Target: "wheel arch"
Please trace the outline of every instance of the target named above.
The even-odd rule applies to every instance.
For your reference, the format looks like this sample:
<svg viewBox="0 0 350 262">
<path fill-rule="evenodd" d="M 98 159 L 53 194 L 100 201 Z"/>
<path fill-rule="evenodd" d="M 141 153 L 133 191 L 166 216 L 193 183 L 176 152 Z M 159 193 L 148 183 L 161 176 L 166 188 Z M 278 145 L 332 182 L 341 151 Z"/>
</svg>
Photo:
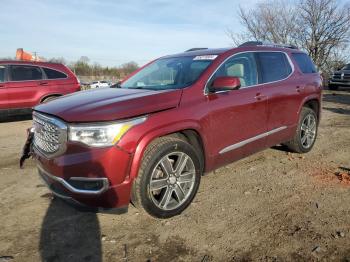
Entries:
<svg viewBox="0 0 350 262">
<path fill-rule="evenodd" d="M 321 108 L 322 104 L 321 99 L 321 95 L 319 94 L 312 94 L 314 95 L 310 95 L 304 98 L 300 104 L 300 106 L 297 113 L 297 119 L 299 119 L 300 114 L 303 107 L 307 107 L 310 108 L 315 111 L 319 123 L 321 115 Z"/>
<path fill-rule="evenodd" d="M 321 110 L 320 106 L 320 102 L 319 99 L 315 98 L 312 98 L 304 102 L 302 107 L 307 107 L 311 109 L 316 113 L 317 117 L 317 121 L 319 122 Z"/>
<path fill-rule="evenodd" d="M 207 153 L 206 155 L 205 139 L 202 135 L 200 131 L 199 126 L 188 126 L 183 128 L 179 128 L 172 130 L 167 129 L 161 130 L 156 130 L 148 134 L 141 139 L 138 144 L 133 157 L 131 164 L 130 175 L 130 179 L 134 179 L 138 175 L 138 171 L 141 164 L 142 159 L 147 147 L 153 142 L 157 139 L 161 137 L 168 136 L 176 137 L 184 140 L 193 146 L 199 154 L 202 167 L 201 167 L 204 172 L 206 164 L 206 159 Z"/>
<path fill-rule="evenodd" d="M 64 94 L 56 93 L 49 93 L 51 94 L 46 94 L 40 98 L 40 103 L 41 103 L 46 99 L 50 97 L 59 97 L 63 95 Z"/>
</svg>

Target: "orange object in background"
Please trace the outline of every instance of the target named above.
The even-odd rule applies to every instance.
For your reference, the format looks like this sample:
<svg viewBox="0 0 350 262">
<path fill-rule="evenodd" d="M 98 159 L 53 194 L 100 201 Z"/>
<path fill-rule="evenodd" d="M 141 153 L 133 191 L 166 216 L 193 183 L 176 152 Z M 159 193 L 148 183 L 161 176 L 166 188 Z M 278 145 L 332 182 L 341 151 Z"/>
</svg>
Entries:
<svg viewBox="0 0 350 262">
<path fill-rule="evenodd" d="M 32 53 L 26 52 L 22 49 L 24 48 L 18 48 L 16 52 L 16 58 L 17 60 L 30 61 L 42 61 L 35 55 L 30 54 Z"/>
</svg>

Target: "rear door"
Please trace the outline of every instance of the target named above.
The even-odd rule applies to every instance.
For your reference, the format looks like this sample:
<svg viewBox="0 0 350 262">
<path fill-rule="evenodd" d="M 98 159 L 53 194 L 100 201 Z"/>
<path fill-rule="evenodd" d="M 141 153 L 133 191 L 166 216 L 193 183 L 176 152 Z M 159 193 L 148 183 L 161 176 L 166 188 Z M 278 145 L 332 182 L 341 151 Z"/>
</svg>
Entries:
<svg viewBox="0 0 350 262">
<path fill-rule="evenodd" d="M 42 67 L 46 81 L 49 85 L 48 91 L 50 92 L 50 95 L 63 95 L 72 93 L 78 91 L 80 91 L 80 85 L 77 78 L 76 77 L 73 72 L 72 73 L 69 69 L 62 65 L 58 66 L 56 64 L 56 67 Z"/>
<path fill-rule="evenodd" d="M 45 87 L 47 84 L 47 82 L 43 81 L 43 73 L 40 67 L 36 66 L 28 65 L 9 65 L 9 81 L 7 86 L 8 98 L 8 105 L 10 109 L 19 109 L 30 108 L 34 106 L 40 102 L 41 93 L 41 87 Z"/>
<path fill-rule="evenodd" d="M 259 83 L 263 86 L 265 86 L 266 95 L 268 96 L 268 111 L 267 128 L 270 134 L 267 138 L 267 143 L 269 146 L 277 144 L 287 140 L 294 134 L 294 129 L 297 122 L 296 120 L 298 112 L 298 108 L 302 99 L 300 87 L 293 77 L 294 69 L 288 54 L 280 51 L 268 51 L 264 52 L 258 52 L 257 55 L 259 63 L 260 73 Z"/>
</svg>

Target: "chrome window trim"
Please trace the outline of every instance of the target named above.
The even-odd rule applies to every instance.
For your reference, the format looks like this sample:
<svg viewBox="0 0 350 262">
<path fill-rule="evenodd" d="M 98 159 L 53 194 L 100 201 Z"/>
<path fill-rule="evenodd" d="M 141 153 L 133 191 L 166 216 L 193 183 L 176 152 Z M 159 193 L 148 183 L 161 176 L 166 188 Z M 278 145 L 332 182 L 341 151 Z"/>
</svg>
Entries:
<svg viewBox="0 0 350 262">
<path fill-rule="evenodd" d="M 58 80 L 69 79 L 69 77 L 66 73 L 51 67 L 45 66 L 36 65 L 30 64 L 18 64 L 8 63 L 9 64 L 3 64 L 9 66 L 7 67 L 16 66 L 22 66 L 20 65 L 26 66 L 39 67 L 42 72 L 42 73 L 44 77 L 44 73 L 46 77 L 46 73 L 43 70 L 43 68 L 46 68 L 54 70 L 62 73 L 66 75 L 66 77 L 65 78 L 61 78 L 49 79 L 45 78 L 34 80 L 16 80 L 18 81 L 9 80 L 9 76 L 8 79 L 8 83 L 15 83 L 40 81 L 53 81 Z M 8 69 L 8 75 L 10 75 L 11 71 L 10 73 L 11 69 L 9 67 Z"/>
<path fill-rule="evenodd" d="M 282 126 L 277 128 L 276 128 L 264 133 L 258 135 L 247 139 L 242 141 L 228 146 L 219 151 L 219 154 L 223 154 L 228 152 L 239 148 L 250 143 L 268 136 L 283 130 L 287 128 L 287 126 Z"/>
<path fill-rule="evenodd" d="M 61 78 L 47 79 L 49 78 L 43 79 L 48 81 L 57 80 L 67 79 L 69 78 L 67 74 L 65 72 L 61 72 L 63 71 L 50 67 L 46 66 L 41 66 L 42 69 L 47 68 L 45 69 L 50 69 L 61 73 L 65 75 L 67 77 Z M 47 77 L 46 73 L 45 72 L 44 70 L 44 72 L 46 76 Z"/>
<path fill-rule="evenodd" d="M 8 82 L 11 83 L 29 82 L 40 81 L 47 80 L 43 78 L 44 77 L 44 73 L 40 66 L 36 65 L 28 64 L 13 64 L 9 63 L 8 65 L 7 63 L 8 69 Z M 12 80 L 12 71 L 11 66 L 26 66 L 35 67 L 39 68 L 42 74 L 42 78 L 43 79 L 27 80 L 15 80 L 17 81 Z"/>
<path fill-rule="evenodd" d="M 254 51 L 244 51 L 236 53 L 228 57 L 222 62 L 220 64 L 210 76 L 207 81 L 204 87 L 204 95 L 207 96 L 210 94 L 214 94 L 228 92 L 232 91 L 233 90 L 218 91 L 220 92 L 210 93 L 208 90 L 208 85 L 210 81 L 215 74 L 222 65 L 228 61 L 228 60 L 237 55 L 247 53 L 257 53 L 274 52 L 283 53 L 287 58 L 288 62 L 291 67 L 292 70 L 290 74 L 286 77 L 282 79 L 274 81 L 248 86 L 246 86 L 242 89 L 255 87 L 268 84 L 284 81 L 291 77 L 295 71 L 295 68 L 293 63 L 287 52 L 282 51 L 270 50 L 258 50 Z M 259 74 L 259 73 L 257 70 L 257 74 Z M 258 70 L 258 66 L 257 69 Z"/>
<path fill-rule="evenodd" d="M 35 145 L 34 141 L 33 143 L 34 149 L 39 151 L 42 155 L 49 159 L 63 154 L 66 150 L 68 138 L 68 125 L 62 121 L 56 118 L 53 118 L 40 113 L 39 113 L 35 111 L 33 113 L 33 123 L 34 121 L 34 117 L 35 117 L 48 122 L 58 127 L 59 128 L 59 132 L 58 137 L 60 146 L 59 147 L 58 151 L 51 153 L 45 152 Z"/>
</svg>

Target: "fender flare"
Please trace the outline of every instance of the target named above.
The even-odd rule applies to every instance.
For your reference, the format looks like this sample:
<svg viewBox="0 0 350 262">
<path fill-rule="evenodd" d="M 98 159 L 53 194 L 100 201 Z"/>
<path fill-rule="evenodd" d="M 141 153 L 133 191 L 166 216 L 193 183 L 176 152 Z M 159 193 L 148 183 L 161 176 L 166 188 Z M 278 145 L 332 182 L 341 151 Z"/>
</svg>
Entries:
<svg viewBox="0 0 350 262">
<path fill-rule="evenodd" d="M 49 93 L 51 94 L 46 94 L 41 97 L 39 101 L 39 103 L 42 103 L 46 98 L 54 96 L 55 97 L 63 96 L 63 94 L 57 93 Z"/>
<path fill-rule="evenodd" d="M 321 100 L 320 96 L 317 94 L 312 94 L 308 96 L 303 99 L 298 109 L 297 115 L 299 120 L 300 113 L 303 107 L 308 101 L 313 100 L 317 100 L 319 105 L 318 120 L 320 120 L 320 116 L 322 107 Z"/>
<path fill-rule="evenodd" d="M 160 137 L 185 130 L 192 130 L 196 131 L 199 135 L 203 143 L 203 155 L 206 159 L 206 150 L 205 146 L 206 142 L 205 138 L 202 134 L 200 126 L 197 122 L 193 121 L 185 121 L 183 122 L 179 122 L 174 125 L 166 126 L 162 128 L 154 129 L 147 133 L 140 139 L 138 143 L 131 162 L 131 166 L 129 175 L 129 179 L 132 180 L 137 177 L 139 168 L 141 164 L 142 159 L 146 149 L 151 142 Z"/>
</svg>

